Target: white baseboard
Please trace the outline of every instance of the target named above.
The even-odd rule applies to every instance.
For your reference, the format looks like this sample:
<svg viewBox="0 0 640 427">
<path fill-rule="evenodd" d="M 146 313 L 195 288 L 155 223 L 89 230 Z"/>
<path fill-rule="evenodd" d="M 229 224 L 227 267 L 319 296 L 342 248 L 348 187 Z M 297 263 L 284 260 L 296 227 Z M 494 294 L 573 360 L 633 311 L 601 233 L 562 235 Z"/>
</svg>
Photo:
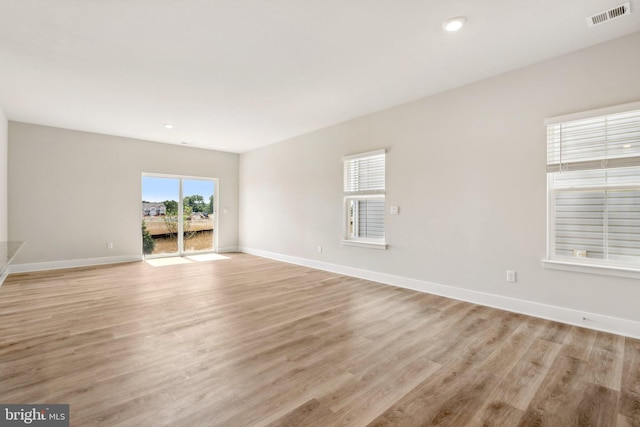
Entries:
<svg viewBox="0 0 640 427">
<path fill-rule="evenodd" d="M 437 295 L 500 309 L 591 329 L 640 339 L 640 322 L 594 313 L 586 312 L 498 295 L 449 286 L 441 284 L 377 272 L 281 254 L 241 246 L 239 250 L 245 253 L 340 274 L 404 288 Z"/>
<path fill-rule="evenodd" d="M 9 265 L 8 270 L 9 274 L 61 269 L 82 267 L 99 265 L 141 261 L 144 259 L 141 255 L 126 255 L 122 256 L 106 257 L 58 261 L 34 263 L 18 264 Z"/>
<path fill-rule="evenodd" d="M 217 253 L 223 253 L 238 252 L 238 247 L 236 246 L 227 246 L 229 247 L 224 247 L 218 248 Z"/>
</svg>

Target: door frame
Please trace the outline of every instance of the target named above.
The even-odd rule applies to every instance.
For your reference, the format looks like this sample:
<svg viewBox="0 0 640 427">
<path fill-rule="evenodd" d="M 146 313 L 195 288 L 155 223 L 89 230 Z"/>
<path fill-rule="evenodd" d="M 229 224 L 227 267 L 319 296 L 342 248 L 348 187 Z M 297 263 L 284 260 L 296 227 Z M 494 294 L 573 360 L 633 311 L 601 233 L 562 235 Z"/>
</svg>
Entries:
<svg viewBox="0 0 640 427">
<path fill-rule="evenodd" d="M 178 192 L 178 229 L 181 231 L 177 233 L 178 245 L 178 251 L 166 254 L 144 254 L 142 246 L 142 238 L 140 242 L 140 248 L 144 259 L 148 259 L 170 257 L 181 256 L 179 257 L 201 254 L 214 253 L 218 253 L 219 227 L 219 178 L 167 174 L 142 172 L 140 180 L 141 190 L 139 203 L 142 203 L 143 177 L 179 179 Z M 196 180 L 213 182 L 214 188 L 213 197 L 214 195 L 213 224 L 213 249 L 209 250 L 192 251 L 187 253 L 184 250 L 184 232 L 183 227 L 184 223 L 183 206 L 184 199 L 183 192 L 183 180 Z"/>
</svg>

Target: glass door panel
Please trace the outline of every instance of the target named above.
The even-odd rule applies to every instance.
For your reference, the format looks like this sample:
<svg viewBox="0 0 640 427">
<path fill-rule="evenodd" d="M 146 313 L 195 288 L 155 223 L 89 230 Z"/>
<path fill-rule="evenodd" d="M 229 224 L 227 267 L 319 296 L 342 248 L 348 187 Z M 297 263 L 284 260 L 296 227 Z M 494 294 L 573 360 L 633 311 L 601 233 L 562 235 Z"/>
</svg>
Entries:
<svg viewBox="0 0 640 427">
<path fill-rule="evenodd" d="M 179 208 L 180 180 L 176 178 L 166 178 L 143 176 L 142 181 L 142 229 L 143 251 L 144 255 L 179 254 L 178 234 L 180 225 L 178 215 Z"/>
<path fill-rule="evenodd" d="M 215 182 L 210 180 L 182 179 L 183 209 L 183 222 L 184 226 L 183 231 L 184 253 L 203 251 L 210 251 L 214 250 L 214 238 Z"/>
</svg>

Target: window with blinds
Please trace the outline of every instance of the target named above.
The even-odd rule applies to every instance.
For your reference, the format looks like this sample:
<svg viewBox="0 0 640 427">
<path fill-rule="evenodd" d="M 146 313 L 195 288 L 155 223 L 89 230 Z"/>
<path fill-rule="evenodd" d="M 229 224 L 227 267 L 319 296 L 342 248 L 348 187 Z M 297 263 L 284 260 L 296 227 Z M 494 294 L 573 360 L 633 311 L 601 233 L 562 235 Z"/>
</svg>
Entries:
<svg viewBox="0 0 640 427">
<path fill-rule="evenodd" d="M 615 113 L 548 124 L 547 129 L 547 166 L 549 205 L 549 259 L 563 259 L 595 265 L 640 267 L 640 105 L 633 103 L 634 109 Z"/>
<path fill-rule="evenodd" d="M 377 245 L 384 245 L 385 239 L 385 164 L 386 154 L 384 150 L 349 156 L 344 158 L 344 194 L 345 218 L 344 241 L 349 241 Z"/>
</svg>

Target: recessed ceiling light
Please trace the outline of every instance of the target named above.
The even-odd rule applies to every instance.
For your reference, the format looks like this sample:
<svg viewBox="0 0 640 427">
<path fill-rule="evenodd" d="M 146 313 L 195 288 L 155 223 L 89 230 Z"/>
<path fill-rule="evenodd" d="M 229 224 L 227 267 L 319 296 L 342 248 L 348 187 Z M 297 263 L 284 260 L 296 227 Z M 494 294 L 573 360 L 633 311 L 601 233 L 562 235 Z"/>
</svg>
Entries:
<svg viewBox="0 0 640 427">
<path fill-rule="evenodd" d="M 175 125 L 167 123 L 166 124 L 165 122 L 164 127 L 168 129 L 172 129 L 176 126 Z"/>
<path fill-rule="evenodd" d="M 623 148 L 630 148 L 631 146 L 631 144 L 625 144 L 624 143 Z"/>
<path fill-rule="evenodd" d="M 448 32 L 454 32 L 460 30 L 463 26 L 466 21 L 466 17 L 456 17 L 449 19 L 443 23 L 443 29 Z"/>
</svg>

